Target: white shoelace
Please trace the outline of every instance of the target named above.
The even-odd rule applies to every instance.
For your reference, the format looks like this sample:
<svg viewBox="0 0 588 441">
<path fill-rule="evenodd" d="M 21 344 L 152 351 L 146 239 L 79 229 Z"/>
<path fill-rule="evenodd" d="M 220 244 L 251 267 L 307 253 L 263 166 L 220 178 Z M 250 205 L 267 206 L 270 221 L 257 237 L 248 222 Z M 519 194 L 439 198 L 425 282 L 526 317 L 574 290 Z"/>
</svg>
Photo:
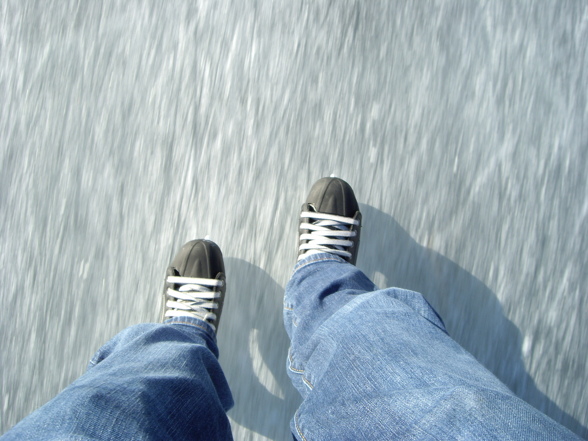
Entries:
<svg viewBox="0 0 588 441">
<path fill-rule="evenodd" d="M 167 294 L 176 300 L 169 299 L 166 303 L 166 310 L 165 317 L 176 317 L 189 316 L 206 321 L 215 329 L 211 322 L 216 319 L 216 315 L 212 310 L 218 309 L 218 303 L 214 300 L 219 298 L 221 294 L 220 291 L 214 289 L 223 285 L 223 280 L 172 276 L 168 276 L 166 280 L 171 284 L 181 285 L 177 291 L 168 287 Z"/>
<path fill-rule="evenodd" d="M 309 223 L 304 222 L 300 226 L 300 230 L 309 230 L 309 233 L 300 234 L 300 242 L 308 240 L 308 242 L 301 244 L 299 248 L 300 253 L 298 261 L 310 254 L 325 252 L 338 255 L 346 258 L 350 258 L 352 254 L 346 248 L 353 246 L 353 241 L 349 239 L 357 235 L 357 231 L 351 231 L 352 226 L 359 226 L 360 221 L 352 218 L 323 213 L 311 212 L 301 212 L 301 218 L 309 218 Z M 314 223 L 311 219 L 315 219 Z"/>
</svg>

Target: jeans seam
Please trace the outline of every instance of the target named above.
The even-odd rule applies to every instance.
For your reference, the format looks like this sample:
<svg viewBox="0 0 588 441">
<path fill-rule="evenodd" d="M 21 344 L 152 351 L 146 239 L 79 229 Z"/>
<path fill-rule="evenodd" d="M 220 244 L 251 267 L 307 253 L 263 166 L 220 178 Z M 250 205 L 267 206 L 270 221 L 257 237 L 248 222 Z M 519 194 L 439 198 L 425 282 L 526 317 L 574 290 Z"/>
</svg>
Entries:
<svg viewBox="0 0 588 441">
<path fill-rule="evenodd" d="M 302 434 L 301 429 L 299 425 L 299 415 L 298 410 L 295 414 L 295 416 L 294 420 L 296 429 L 299 435 L 303 440 L 303 441 L 307 441 L 307 438 Z"/>
<path fill-rule="evenodd" d="M 288 356 L 289 364 L 288 368 L 292 371 L 293 371 L 300 374 L 304 373 L 306 371 L 303 369 L 298 369 L 293 367 L 293 360 L 291 348 L 288 352 Z"/>
<path fill-rule="evenodd" d="M 305 372 L 305 370 L 295 369 L 297 368 L 292 367 L 292 366 L 291 364 L 289 368 L 292 372 L 293 371 L 297 373 L 300 373 L 301 374 Z"/>
</svg>

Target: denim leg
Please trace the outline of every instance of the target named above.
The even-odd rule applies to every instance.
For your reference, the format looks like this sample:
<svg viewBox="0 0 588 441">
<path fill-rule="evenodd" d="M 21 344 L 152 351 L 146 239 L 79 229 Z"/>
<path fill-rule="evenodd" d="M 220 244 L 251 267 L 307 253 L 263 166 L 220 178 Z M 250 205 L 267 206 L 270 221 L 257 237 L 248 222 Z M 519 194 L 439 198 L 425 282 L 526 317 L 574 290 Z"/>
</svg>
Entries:
<svg viewBox="0 0 588 441">
<path fill-rule="evenodd" d="M 15 426 L 2 437 L 2 441 L 11 439 L 76 440 L 153 440 L 157 439 L 232 440 L 230 426 L 226 413 L 233 405 L 232 395 L 217 359 L 218 353 L 214 332 L 205 322 L 191 318 L 175 318 L 163 324 L 142 324 L 131 327 L 121 332 L 99 350 L 92 360 L 86 373 L 64 390 L 59 395 Z"/>
<path fill-rule="evenodd" d="M 510 390 L 448 336 L 441 319 L 420 294 L 402 289 L 377 289 L 361 271 L 337 257 L 324 253 L 309 256 L 299 262 L 285 292 L 284 311 L 285 326 L 292 342 L 288 357 L 288 371 L 294 385 L 302 395 L 303 402 L 291 422 L 292 434 L 299 440 L 467 439 L 519 440 L 524 439 L 577 439 L 573 434 L 512 394 Z"/>
</svg>

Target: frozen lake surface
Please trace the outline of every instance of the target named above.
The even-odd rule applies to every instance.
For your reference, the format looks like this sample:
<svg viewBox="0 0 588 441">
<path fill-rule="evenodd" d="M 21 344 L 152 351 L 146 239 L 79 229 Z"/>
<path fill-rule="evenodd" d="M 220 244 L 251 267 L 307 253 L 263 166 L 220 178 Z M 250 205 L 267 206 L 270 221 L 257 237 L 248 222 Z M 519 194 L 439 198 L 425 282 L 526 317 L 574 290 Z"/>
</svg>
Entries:
<svg viewBox="0 0 588 441">
<path fill-rule="evenodd" d="M 94 351 L 117 332 L 135 323 L 155 320 L 165 267 L 184 241 L 208 235 L 220 245 L 226 258 L 229 289 L 219 336 L 220 358 L 238 403 L 230 413 L 236 440 L 290 440 L 288 422 L 300 401 L 285 373 L 288 340 L 282 325 L 282 294 L 294 263 L 298 209 L 313 181 L 332 172 L 352 183 L 365 216 L 359 266 L 380 286 L 397 286 L 422 291 L 444 319 L 451 335 L 525 400 L 584 437 L 588 437 L 588 301 L 588 182 L 588 5 L 581 1 L 406 2 L 376 1 L 73 1 L 3 0 L 0 4 L 0 335 L 1 434 L 81 374 Z"/>
</svg>

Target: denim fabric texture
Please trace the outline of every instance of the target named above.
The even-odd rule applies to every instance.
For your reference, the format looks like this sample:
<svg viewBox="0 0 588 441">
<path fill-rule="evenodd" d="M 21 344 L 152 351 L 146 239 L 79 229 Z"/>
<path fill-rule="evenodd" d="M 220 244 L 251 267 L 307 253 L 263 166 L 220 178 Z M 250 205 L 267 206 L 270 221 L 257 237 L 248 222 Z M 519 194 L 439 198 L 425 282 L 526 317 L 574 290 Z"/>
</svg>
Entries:
<svg viewBox="0 0 588 441">
<path fill-rule="evenodd" d="M 198 319 L 187 317 L 170 319 L 163 324 L 140 324 L 122 331 L 99 350 L 90 363 L 87 372 L 48 403 L 27 417 L 1 437 L 2 441 L 13 440 L 181 440 L 231 440 L 232 436 L 226 412 L 234 405 L 230 390 L 217 359 L 218 351 L 214 333 L 208 324 Z"/>
<path fill-rule="evenodd" d="M 356 267 L 333 255 L 320 252 L 298 262 L 284 296 L 284 322 L 291 341 L 287 364 L 289 375 L 304 400 L 290 423 L 295 440 L 334 440 L 558 440 L 579 439 L 572 433 L 515 396 L 503 384 L 449 337 L 441 319 L 421 295 L 415 292 L 394 288 L 380 290 Z M 186 317 L 170 319 L 163 324 L 141 324 L 122 331 L 97 352 L 86 373 L 52 400 L 8 431 L 0 440 L 232 440 L 227 413 L 234 403 L 219 362 L 215 335 L 210 326 L 201 320 Z"/>
<path fill-rule="evenodd" d="M 291 423 L 292 434 L 299 440 L 492 440 L 548 440 L 578 439 L 575 435 L 517 397 L 491 373 L 448 336 L 442 321 L 420 293 L 395 288 L 378 290 L 370 280 L 356 267 L 331 254 L 312 254 L 299 262 L 286 289 L 284 303 L 284 322 L 291 341 L 287 365 L 292 382 L 304 399 Z"/>
</svg>

